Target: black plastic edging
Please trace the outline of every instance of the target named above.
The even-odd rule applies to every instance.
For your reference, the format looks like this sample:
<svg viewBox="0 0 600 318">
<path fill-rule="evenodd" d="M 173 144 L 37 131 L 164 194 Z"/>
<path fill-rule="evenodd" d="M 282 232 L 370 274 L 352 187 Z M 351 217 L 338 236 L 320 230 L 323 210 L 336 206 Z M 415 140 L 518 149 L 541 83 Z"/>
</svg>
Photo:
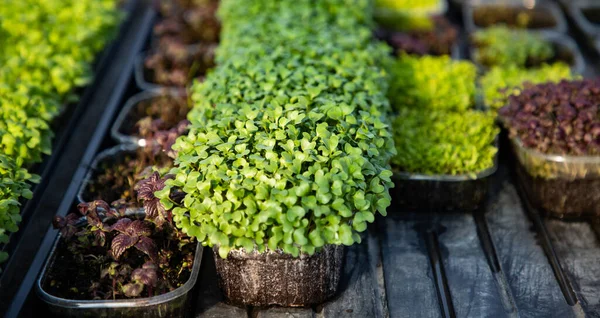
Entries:
<svg viewBox="0 0 600 318">
<path fill-rule="evenodd" d="M 105 75 L 97 78 L 97 85 L 86 111 L 79 120 L 62 153 L 58 154 L 57 165 L 49 179 L 49 185 L 40 197 L 39 202 L 26 229 L 27 233 L 19 243 L 11 260 L 13 267 L 21 267 L 20 275 L 9 275 L 8 284 L 0 286 L 0 313 L 6 313 L 6 317 L 17 317 L 34 285 L 35 281 L 55 239 L 57 232 L 50 227 L 53 215 L 65 215 L 70 209 L 85 171 L 85 166 L 89 165 L 111 123 L 120 105 L 121 100 L 130 82 L 132 75 L 134 58 L 146 42 L 155 16 L 151 0 L 138 0 L 128 22 L 129 27 L 124 28 L 119 39 L 120 44 L 106 71 Z M 25 274 L 23 268 L 28 268 Z"/>
</svg>

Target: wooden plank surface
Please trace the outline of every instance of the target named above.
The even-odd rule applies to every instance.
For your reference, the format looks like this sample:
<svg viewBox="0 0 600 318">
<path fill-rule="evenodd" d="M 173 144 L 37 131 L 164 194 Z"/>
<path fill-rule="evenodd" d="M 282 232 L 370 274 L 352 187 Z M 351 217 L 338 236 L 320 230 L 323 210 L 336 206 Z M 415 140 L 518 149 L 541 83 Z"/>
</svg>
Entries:
<svg viewBox="0 0 600 318">
<path fill-rule="evenodd" d="M 218 286 L 216 275 L 216 271 L 212 254 L 209 250 L 205 256 L 200 279 L 201 284 L 198 293 L 195 312 L 197 317 L 209 318 L 218 317 L 291 317 L 300 318 L 317 316 L 322 317 L 388 317 L 385 290 L 383 286 L 383 274 L 381 267 L 379 241 L 375 233 L 376 229 L 372 227 L 365 235 L 362 243 L 348 247 L 346 251 L 344 268 L 338 294 L 335 298 L 316 308 L 317 313 L 310 308 L 253 308 L 245 309 L 225 304 Z"/>
<path fill-rule="evenodd" d="M 223 318 L 225 317 L 230 318 L 244 317 L 244 318 L 248 317 L 247 311 L 245 309 L 225 304 L 226 303 L 219 302 L 204 310 L 197 315 L 197 317 L 206 318 Z"/>
<path fill-rule="evenodd" d="M 375 227 L 370 226 L 368 231 L 363 236 L 363 240 L 361 244 L 356 244 L 347 248 L 346 253 L 343 276 L 340 283 L 338 296 L 325 304 L 318 310 L 322 317 L 388 317 L 385 294 L 385 290 L 382 285 L 383 283 L 381 268 L 380 250 Z"/>
<path fill-rule="evenodd" d="M 202 318 L 218 318 L 222 317 L 235 318 L 248 318 L 248 313 L 247 309 L 231 306 L 223 303 L 223 297 L 218 285 L 215 266 L 212 249 L 205 248 L 199 277 L 198 278 L 195 302 L 191 302 L 195 305 L 195 317 Z"/>
<path fill-rule="evenodd" d="M 567 273 L 572 286 L 583 309 L 586 315 L 590 317 L 600 317 L 600 243 L 594 231 L 588 222 L 566 222 L 558 220 L 548 220 L 545 222 L 552 242 L 560 259 L 562 267 Z"/>
<path fill-rule="evenodd" d="M 282 308 L 276 307 L 278 308 L 271 308 L 257 311 L 256 318 L 311 318 L 315 317 L 315 313 L 312 309 L 300 308 Z"/>
<path fill-rule="evenodd" d="M 415 229 L 422 224 L 404 216 L 400 216 L 392 207 L 387 218 L 383 219 L 378 219 L 383 263 L 383 268 L 388 305 L 390 317 L 440 317 L 441 313 L 427 250 L 422 235 Z"/>
<path fill-rule="evenodd" d="M 537 242 L 536 233 L 532 231 L 532 224 L 522 206 L 514 185 L 507 181 L 506 171 L 502 171 L 498 177 L 500 181 L 496 183 L 492 190 L 493 196 L 487 210 L 486 219 L 499 261 L 502 270 L 506 278 L 507 283 L 510 288 L 520 317 L 578 317 L 579 313 L 568 305 L 555 277 L 547 258 L 541 246 Z"/>
<path fill-rule="evenodd" d="M 498 284 L 487 261 L 478 236 L 475 222 L 471 214 L 449 214 L 440 216 L 438 221 L 442 228 L 439 237 L 439 242 L 442 253 L 446 275 L 457 317 L 499 317 L 516 314 L 506 296 L 502 295 L 504 287 Z"/>
</svg>

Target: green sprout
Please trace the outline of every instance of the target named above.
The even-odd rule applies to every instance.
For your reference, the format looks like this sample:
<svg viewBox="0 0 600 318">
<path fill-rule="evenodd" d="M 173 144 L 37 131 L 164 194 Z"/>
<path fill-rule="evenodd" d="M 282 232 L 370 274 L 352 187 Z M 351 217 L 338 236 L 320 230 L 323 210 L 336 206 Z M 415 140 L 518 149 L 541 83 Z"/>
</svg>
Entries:
<svg viewBox="0 0 600 318">
<path fill-rule="evenodd" d="M 475 103 L 476 81 L 477 71 L 475 65 L 467 61 L 456 61 L 447 56 L 421 56 L 423 57 L 403 54 L 397 60 L 390 71 L 391 75 L 391 80 L 389 92 L 389 99 L 395 110 L 404 107 L 435 110 L 433 109 L 460 111 L 464 111 L 472 107 Z"/>
<path fill-rule="evenodd" d="M 222 40 L 216 56 L 218 67 L 201 83 L 195 83 L 192 88 L 193 109 L 188 116 L 192 124 L 188 134 L 179 138 L 173 147 L 178 153 L 172 178 L 156 195 L 167 209 L 173 208 L 174 221 L 187 234 L 195 237 L 205 245 L 218 248 L 221 257 L 226 257 L 231 249 L 251 251 L 280 250 L 295 257 L 302 253 L 313 254 L 326 244 L 350 245 L 361 240 L 360 234 L 378 213 L 385 215 L 390 202 L 389 188 L 393 186 L 388 162 L 395 151 L 388 121 L 390 106 L 386 96 L 388 81 L 382 65 L 389 64 L 389 49 L 372 41 L 371 1 L 362 0 L 346 1 L 272 0 L 223 0 L 219 12 L 223 25 Z M 180 190 L 186 195 L 181 202 L 172 201 L 170 194 Z"/>
<path fill-rule="evenodd" d="M 402 108 L 395 120 L 393 126 L 394 139 L 397 153 L 391 160 L 393 167 L 402 172 L 432 175 L 455 175 L 468 174 L 472 176 L 494 166 L 494 159 L 498 150 L 495 144 L 495 139 L 499 132 L 499 128 L 494 125 L 495 115 L 485 112 L 474 110 L 468 110 L 460 113 L 437 110 L 424 111 L 419 109 Z"/>
<path fill-rule="evenodd" d="M 563 79 L 573 79 L 574 77 L 568 65 L 561 62 L 551 64 L 545 64 L 537 68 L 525 69 L 512 65 L 504 67 L 492 67 L 480 80 L 481 86 L 483 90 L 484 101 L 485 105 L 491 109 L 496 111 L 507 104 L 509 95 L 518 94 L 525 82 L 535 84 L 547 82 L 558 82 Z"/>
<path fill-rule="evenodd" d="M 515 65 L 521 67 L 525 67 L 536 66 L 548 61 L 554 57 L 555 53 L 552 44 L 539 35 L 523 29 L 513 29 L 503 25 L 498 25 L 480 30 L 475 33 L 472 38 L 473 43 L 476 49 L 473 60 L 486 67 Z"/>
</svg>

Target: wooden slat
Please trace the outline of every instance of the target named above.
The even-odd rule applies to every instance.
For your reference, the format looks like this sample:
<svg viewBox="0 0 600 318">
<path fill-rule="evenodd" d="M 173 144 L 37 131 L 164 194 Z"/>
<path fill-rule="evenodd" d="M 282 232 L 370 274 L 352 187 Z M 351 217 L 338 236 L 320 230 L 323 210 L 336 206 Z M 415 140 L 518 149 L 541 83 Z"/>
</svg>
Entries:
<svg viewBox="0 0 600 318">
<path fill-rule="evenodd" d="M 600 298 L 598 295 L 600 291 L 600 243 L 590 224 L 583 222 L 565 222 L 558 220 L 547 220 L 546 225 L 547 229 L 553 244 L 560 259 L 562 267 L 567 273 L 570 279 L 571 284 L 584 311 L 589 317 L 600 317 Z"/>
<path fill-rule="evenodd" d="M 238 307 L 228 305 L 221 302 L 208 308 L 197 315 L 196 317 L 203 318 L 221 318 L 225 317 L 229 318 L 244 317 L 244 318 L 248 317 L 246 310 Z"/>
<path fill-rule="evenodd" d="M 218 318 L 222 317 L 235 318 L 247 318 L 248 314 L 246 309 L 233 306 L 223 303 L 223 297 L 218 285 L 215 266 L 212 249 L 205 247 L 200 274 L 197 284 L 197 296 L 192 302 L 195 306 L 195 317 L 202 318 Z"/>
<path fill-rule="evenodd" d="M 315 313 L 312 309 L 302 308 L 285 308 L 275 307 L 277 308 L 272 308 L 264 310 L 260 310 L 256 316 L 258 318 L 311 318 L 315 317 Z"/>
<path fill-rule="evenodd" d="M 439 216 L 439 222 L 443 227 L 438 237 L 444 260 L 444 267 L 453 302 L 457 317 L 496 317 L 505 316 L 511 313 L 516 314 L 509 301 L 502 301 L 508 297 L 502 295 L 504 287 L 497 283 L 484 254 L 477 233 L 477 229 L 472 215 L 468 214 L 453 214 Z"/>
<path fill-rule="evenodd" d="M 383 283 L 382 272 L 378 266 L 381 266 L 379 243 L 375 233 L 375 229 L 372 225 L 364 236 L 362 244 L 356 244 L 347 248 L 346 253 L 342 280 L 340 284 L 338 296 L 332 300 L 324 304 L 320 309 L 319 315 L 322 317 L 388 317 L 387 308 L 385 302 L 385 291 L 383 287 Z"/>
<path fill-rule="evenodd" d="M 419 223 L 394 214 L 393 208 L 387 218 L 378 220 L 383 262 L 383 270 L 390 317 L 440 317 L 441 313 L 427 250 L 423 238 L 415 229 Z"/>
<path fill-rule="evenodd" d="M 494 194 L 486 215 L 486 219 L 502 270 L 511 289 L 519 315 L 523 317 L 576 317 L 576 312 L 567 303 L 542 248 L 537 242 L 535 233 L 531 231 L 532 225 L 521 205 L 516 189 L 505 176 L 492 192 Z"/>
</svg>

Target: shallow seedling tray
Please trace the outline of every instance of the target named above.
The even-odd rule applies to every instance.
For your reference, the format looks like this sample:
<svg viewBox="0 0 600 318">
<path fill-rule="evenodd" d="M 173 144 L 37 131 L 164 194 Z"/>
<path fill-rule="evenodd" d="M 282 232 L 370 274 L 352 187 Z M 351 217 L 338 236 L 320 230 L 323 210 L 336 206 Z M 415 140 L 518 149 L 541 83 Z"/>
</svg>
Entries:
<svg viewBox="0 0 600 318">
<path fill-rule="evenodd" d="M 431 175 L 394 171 L 393 180 L 395 184 L 394 188 L 390 189 L 393 203 L 401 210 L 415 212 L 472 212 L 482 207 L 488 191 L 490 181 L 498 168 L 498 154 L 496 154 L 493 166 L 474 175 L 469 174 L 457 175 Z M 499 147 L 497 139 L 495 145 Z"/>
<path fill-rule="evenodd" d="M 106 300 L 77 300 L 61 298 L 51 294 L 44 289 L 45 284 L 46 274 L 52 267 L 55 261 L 57 249 L 61 241 L 61 237 L 59 234 L 55 242 L 50 255 L 39 276 L 36 286 L 36 292 L 40 299 L 48 305 L 49 311 L 58 317 L 137 317 L 156 318 L 185 317 L 190 310 L 192 290 L 197 280 L 200 271 L 203 252 L 203 248 L 200 243 L 197 243 L 193 266 L 189 277 L 185 284 L 178 288 L 170 292 L 160 295 L 151 297 L 130 299 Z"/>
<path fill-rule="evenodd" d="M 396 54 L 401 52 L 399 50 L 397 53 L 391 42 L 391 36 L 394 32 L 393 30 L 385 28 L 384 26 L 380 26 L 375 32 L 375 36 L 380 40 L 387 43 L 392 49 L 392 54 L 395 56 L 399 54 Z M 460 39 L 461 38 L 457 37 L 453 44 L 449 47 L 450 52 L 449 56 L 453 59 L 458 60 L 462 59 Z M 424 54 L 427 55 L 429 54 Z"/>
<path fill-rule="evenodd" d="M 506 3 L 496 3 L 474 1 L 463 6 L 463 19 L 465 27 L 468 33 L 472 33 L 480 29 L 499 24 L 504 24 L 513 27 L 525 28 L 534 31 L 566 33 L 567 29 L 567 24 L 563 14 L 558 5 L 549 1 L 526 1 L 520 2 L 514 1 Z"/>
<path fill-rule="evenodd" d="M 102 195 L 91 193 L 90 186 L 92 182 L 102 171 L 102 165 L 107 163 L 112 166 L 124 163 L 130 158 L 136 156 L 136 151 L 140 146 L 133 144 L 123 144 L 103 151 L 98 154 L 93 161 L 81 184 L 77 196 L 78 203 L 90 202 L 99 199 L 101 199 L 109 203 L 119 199 L 119 194 L 113 195 L 104 194 Z M 127 213 L 137 213 L 144 208 L 138 207 L 131 207 L 126 209 Z"/>
<path fill-rule="evenodd" d="M 561 61 L 569 65 L 572 73 L 581 75 L 585 72 L 586 64 L 582 54 L 576 42 L 570 36 L 554 33 L 548 33 L 544 34 L 539 34 L 551 43 L 555 52 L 555 56 L 547 62 L 549 64 Z M 472 45 L 469 45 L 469 54 L 473 62 L 477 65 L 481 72 L 485 72 L 490 68 L 483 65 L 474 58 L 478 49 Z"/>
<path fill-rule="evenodd" d="M 111 129 L 111 135 L 113 139 L 122 144 L 135 144 L 141 147 L 145 147 L 150 142 L 135 132 L 135 125 L 137 121 L 146 116 L 151 116 L 154 120 L 157 114 L 152 114 L 148 109 L 148 103 L 157 98 L 182 99 L 186 99 L 186 94 L 185 94 L 179 90 L 162 89 L 164 90 L 152 91 L 145 91 L 137 94 L 129 98 L 124 107 L 120 112 Z M 182 116 L 179 120 L 185 120 L 186 116 Z"/>
<path fill-rule="evenodd" d="M 146 59 L 150 54 L 154 53 L 158 49 L 154 48 L 147 51 L 140 53 L 137 57 L 135 63 L 134 75 L 136 84 L 141 90 L 148 91 L 153 91 L 158 92 L 166 90 L 178 90 L 184 92 L 188 88 L 184 86 L 164 85 L 154 82 L 151 79 L 152 75 L 150 70 L 147 69 L 144 64 Z M 191 55 L 198 53 L 201 50 L 202 46 L 198 44 L 199 45 L 190 45 L 186 46 L 187 52 Z M 193 79 L 190 79 L 190 83 L 186 83 L 189 85 Z"/>
<path fill-rule="evenodd" d="M 550 216 L 560 218 L 600 217 L 600 156 L 573 156 L 549 155 L 524 147 L 519 139 L 511 139 L 512 148 L 518 160 L 517 169 L 517 174 L 524 189 L 533 205 Z"/>
<path fill-rule="evenodd" d="M 481 172 L 475 176 L 467 175 L 429 175 L 395 172 L 392 179 L 396 185 L 391 191 L 393 203 L 405 211 L 418 212 L 469 212 L 474 211 L 481 207 L 487 194 L 489 181 L 497 169 L 496 165 Z"/>
</svg>

